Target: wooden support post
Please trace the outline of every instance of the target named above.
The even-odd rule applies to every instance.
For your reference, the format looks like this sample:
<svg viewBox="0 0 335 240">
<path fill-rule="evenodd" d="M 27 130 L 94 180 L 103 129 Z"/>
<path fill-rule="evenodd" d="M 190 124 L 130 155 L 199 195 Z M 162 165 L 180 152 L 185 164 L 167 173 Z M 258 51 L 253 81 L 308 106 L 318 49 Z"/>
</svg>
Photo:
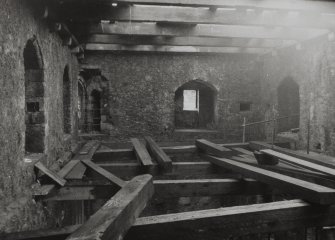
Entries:
<svg viewBox="0 0 335 240">
<path fill-rule="evenodd" d="M 153 194 L 153 189 L 152 176 L 148 175 L 142 175 L 136 177 L 129 182 L 99 210 L 89 218 L 90 219 L 66 239 L 69 240 L 103 240 L 101 239 L 117 240 L 122 239 L 128 229 L 132 226 L 134 222 L 146 205 Z"/>
<path fill-rule="evenodd" d="M 171 159 L 167 155 L 158 145 L 151 137 L 147 136 L 145 138 L 149 152 L 153 155 L 155 159 L 158 163 L 161 168 L 165 171 L 170 172 L 172 171 L 172 163 Z"/>
<path fill-rule="evenodd" d="M 232 160 L 210 156 L 206 155 L 205 158 L 214 164 L 231 170 L 240 173 L 246 177 L 249 177 L 265 183 L 270 184 L 269 185 L 305 199 L 314 203 L 323 204 L 331 204 L 335 203 L 335 189 L 330 188 L 291 177 L 256 167 L 243 163 L 237 162 Z"/>
<path fill-rule="evenodd" d="M 227 148 L 211 142 L 204 139 L 199 139 L 195 141 L 196 146 L 200 149 L 207 153 L 212 154 L 219 157 L 230 157 L 233 153 L 233 151 Z"/>
<path fill-rule="evenodd" d="M 131 138 L 131 141 L 133 145 L 136 156 L 138 160 L 141 164 L 143 167 L 145 171 L 150 172 L 152 169 L 154 165 L 153 164 L 151 157 L 148 152 L 144 145 L 137 139 L 135 138 Z"/>
</svg>

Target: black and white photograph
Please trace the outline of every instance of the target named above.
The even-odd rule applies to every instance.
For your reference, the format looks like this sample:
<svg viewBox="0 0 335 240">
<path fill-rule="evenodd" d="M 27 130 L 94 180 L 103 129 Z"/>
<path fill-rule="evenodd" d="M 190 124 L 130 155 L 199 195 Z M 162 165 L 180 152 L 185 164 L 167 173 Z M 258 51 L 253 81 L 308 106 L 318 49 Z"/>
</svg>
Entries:
<svg viewBox="0 0 335 240">
<path fill-rule="evenodd" d="M 327 0 L 0 0 L 0 240 L 335 240 L 335 1 Z"/>
</svg>

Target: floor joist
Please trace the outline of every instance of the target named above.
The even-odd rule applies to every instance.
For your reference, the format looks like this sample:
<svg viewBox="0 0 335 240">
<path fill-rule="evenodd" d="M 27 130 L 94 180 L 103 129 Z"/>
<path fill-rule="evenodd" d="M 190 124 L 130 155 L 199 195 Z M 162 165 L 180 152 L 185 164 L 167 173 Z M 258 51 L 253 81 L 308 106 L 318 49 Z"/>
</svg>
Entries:
<svg viewBox="0 0 335 240">
<path fill-rule="evenodd" d="M 219 47 L 230 47 L 253 48 L 278 48 L 287 47 L 292 45 L 297 44 L 297 41 L 291 40 L 259 39 L 233 38 L 222 38 L 200 37 L 178 37 L 168 38 L 160 36 L 130 36 L 124 35 L 120 36 L 118 35 L 96 34 L 91 35 L 83 38 L 83 41 L 87 43 L 102 44 L 111 44 L 134 45 L 156 45 L 185 46 L 196 46 Z"/>
<path fill-rule="evenodd" d="M 116 240 L 121 239 L 144 208 L 154 192 L 151 175 L 142 175 L 136 177 L 129 182 L 100 209 L 95 214 L 91 216 L 87 222 L 86 222 L 66 239 L 69 240 L 75 240 L 79 239 L 84 240 L 94 240 L 107 239 Z"/>
<path fill-rule="evenodd" d="M 96 22 L 102 20 L 108 20 L 118 22 L 122 21 L 127 22 L 146 22 L 184 24 L 211 24 L 234 25 L 243 25 L 271 27 L 275 26 L 286 27 L 328 28 L 334 28 L 334 23 L 335 15 L 320 15 L 320 14 L 274 11 L 256 11 L 252 9 L 244 11 L 228 8 L 221 8 L 214 11 L 209 8 L 204 8 L 161 6 L 141 6 L 137 5 L 116 7 L 103 5 L 90 4 L 88 5 L 77 5 L 74 7 L 67 6 L 61 9 L 61 19 L 70 20 L 78 22 Z"/>
<path fill-rule="evenodd" d="M 144 45 L 139 45 L 129 46 L 117 44 L 92 44 L 90 43 L 85 45 L 85 50 L 92 51 L 119 51 L 142 52 L 157 52 L 162 53 L 166 52 L 175 53 L 202 53 L 225 54 L 265 54 L 269 52 L 269 50 L 262 48 L 248 48 L 226 47 L 211 47 L 189 46 L 166 46 Z"/>
<path fill-rule="evenodd" d="M 153 23 L 133 23 L 120 22 L 113 24 L 108 24 L 104 23 L 98 24 L 89 24 L 87 33 L 92 34 L 111 34 L 128 35 L 161 36 L 192 36 L 215 37 L 241 38 L 260 39 L 298 40 L 306 40 L 323 35 L 328 34 L 329 30 L 304 28 L 284 28 L 278 27 L 272 28 L 268 28 L 257 26 L 227 25 L 221 25 L 199 24 L 195 26 L 187 26 L 165 25 L 164 26 Z"/>
<path fill-rule="evenodd" d="M 286 192 L 315 203 L 322 204 L 331 204 L 335 203 L 335 189 L 330 188 L 291 177 L 256 167 L 243 163 L 228 159 L 214 157 L 212 156 L 206 155 L 205 158 L 214 164 L 218 166 L 226 168 L 236 172 L 240 173 L 246 177 L 249 177 L 268 184 L 273 187 L 280 189 Z"/>
<path fill-rule="evenodd" d="M 335 224 L 335 207 L 330 207 L 314 206 L 300 200 L 292 200 L 290 201 L 285 201 L 242 206 L 206 210 L 163 215 L 138 218 L 133 226 L 125 237 L 126 240 L 134 240 L 132 239 L 143 240 L 159 239 L 166 240 L 179 240 L 184 239 L 186 235 L 191 239 L 208 239 L 210 235 L 212 239 L 220 239 L 256 233 L 283 231 L 305 226 L 320 226 L 329 224 L 331 225 Z M 243 225 L 243 231 L 240 230 Z"/>
<path fill-rule="evenodd" d="M 323 1 L 289 0 L 283 0 L 279 1 L 275 0 L 264 0 L 260 1 L 250 0 L 188 0 L 113 0 L 113 3 L 120 5 L 146 5 L 175 6 L 202 7 L 225 8 L 259 9 L 257 8 L 263 9 L 278 10 L 297 11 L 320 12 L 331 13 L 335 13 L 334 3 L 327 1 Z M 79 3 L 83 3 L 88 4 L 92 2 L 98 2 L 101 4 L 111 5 L 111 2 L 103 0 L 67 0 L 64 2 Z"/>
</svg>

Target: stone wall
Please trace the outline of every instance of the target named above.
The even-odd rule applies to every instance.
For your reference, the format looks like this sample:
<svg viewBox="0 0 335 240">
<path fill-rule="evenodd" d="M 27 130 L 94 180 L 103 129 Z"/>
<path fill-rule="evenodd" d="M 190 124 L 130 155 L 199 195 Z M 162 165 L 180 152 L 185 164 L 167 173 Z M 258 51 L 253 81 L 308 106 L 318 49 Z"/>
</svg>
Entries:
<svg viewBox="0 0 335 240">
<path fill-rule="evenodd" d="M 294 47 L 278 52 L 277 56 L 269 56 L 265 57 L 262 71 L 263 73 L 261 89 L 262 95 L 262 102 L 277 105 L 277 89 L 280 83 L 286 78 L 290 78 L 299 84 L 300 106 L 300 122 L 299 147 L 305 149 L 307 142 L 307 124 L 310 117 L 311 126 L 311 150 L 318 151 L 333 155 L 335 154 L 334 142 L 335 130 L 335 44 L 325 39 L 318 39 L 304 44 L 301 50 L 298 50 Z"/>
<path fill-rule="evenodd" d="M 255 57 L 208 54 L 158 54 L 136 53 L 126 53 L 120 54 L 91 52 L 86 54 L 87 64 L 96 65 L 101 68 L 101 73 L 109 82 L 109 95 L 107 108 L 109 112 L 108 120 L 112 125 L 110 133 L 113 140 L 126 140 L 130 137 L 147 135 L 151 135 L 160 140 L 168 140 L 174 137 L 174 111 L 175 107 L 174 99 L 176 90 L 185 83 L 194 80 L 201 80 L 213 85 L 217 89 L 216 112 L 216 120 L 210 129 L 220 131 L 214 137 L 234 141 L 241 141 L 242 137 L 241 128 L 243 117 L 247 117 L 248 121 L 263 119 L 263 107 L 260 101 L 259 91 L 260 85 L 258 73 L 258 64 L 255 64 Z M 253 102 L 251 111 L 239 112 L 239 102 Z"/>
<path fill-rule="evenodd" d="M 28 1 L 14 0 L 1 0 L 0 17 L 0 116 L 0 224 L 0 231 L 15 231 L 39 228 L 48 224 L 47 217 L 48 213 L 40 204 L 33 201 L 31 195 L 31 186 L 35 179 L 32 164 L 24 161 L 25 152 L 25 73 L 23 57 L 24 47 L 29 39 L 35 38 L 42 53 L 44 81 L 44 95 L 43 108 L 45 119 L 44 153 L 46 156 L 45 165 L 50 166 L 63 157 L 64 151 L 67 146 L 64 141 L 63 125 L 62 90 L 64 68 L 68 64 L 70 68 L 71 87 L 73 91 L 72 98 L 74 104 L 76 101 L 78 64 L 75 56 L 71 55 L 69 49 L 62 45 L 62 41 L 56 33 L 52 33 L 45 22 L 34 15 L 32 3 Z M 72 123 L 72 134 L 76 135 L 75 107 L 71 107 Z"/>
</svg>

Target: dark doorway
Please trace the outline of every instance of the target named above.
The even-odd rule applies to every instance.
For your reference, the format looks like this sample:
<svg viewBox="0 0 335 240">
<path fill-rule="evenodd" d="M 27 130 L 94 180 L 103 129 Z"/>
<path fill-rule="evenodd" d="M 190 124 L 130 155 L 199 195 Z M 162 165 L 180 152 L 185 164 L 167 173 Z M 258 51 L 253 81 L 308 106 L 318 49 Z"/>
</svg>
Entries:
<svg viewBox="0 0 335 240">
<path fill-rule="evenodd" d="M 278 131 L 287 131 L 295 128 L 299 128 L 299 121 L 300 105 L 299 86 L 292 78 L 288 77 L 283 80 L 278 87 L 277 92 L 278 99 L 278 103 L 279 121 L 278 119 L 279 127 Z"/>
<path fill-rule="evenodd" d="M 100 131 L 101 129 L 101 94 L 99 91 L 95 90 L 93 90 L 91 94 L 91 101 L 92 125 L 92 130 L 95 131 Z"/>
<path fill-rule="evenodd" d="M 175 128 L 205 129 L 209 129 L 213 126 L 215 118 L 216 89 L 211 85 L 203 81 L 199 80 L 194 80 L 184 84 L 176 90 L 175 95 Z"/>
<path fill-rule="evenodd" d="M 44 79 L 43 72 L 43 63 L 42 58 L 39 47 L 35 38 L 31 38 L 33 39 L 28 40 L 24 49 L 23 56 L 24 56 L 25 78 L 25 123 L 26 127 L 25 136 L 25 151 L 32 153 L 40 153 L 44 152 L 45 123 L 44 106 L 44 88 L 43 83 Z"/>
<path fill-rule="evenodd" d="M 69 72 L 69 68 L 67 65 L 64 70 L 63 77 L 63 123 L 64 133 L 69 134 L 71 131 L 71 88 Z"/>
</svg>

